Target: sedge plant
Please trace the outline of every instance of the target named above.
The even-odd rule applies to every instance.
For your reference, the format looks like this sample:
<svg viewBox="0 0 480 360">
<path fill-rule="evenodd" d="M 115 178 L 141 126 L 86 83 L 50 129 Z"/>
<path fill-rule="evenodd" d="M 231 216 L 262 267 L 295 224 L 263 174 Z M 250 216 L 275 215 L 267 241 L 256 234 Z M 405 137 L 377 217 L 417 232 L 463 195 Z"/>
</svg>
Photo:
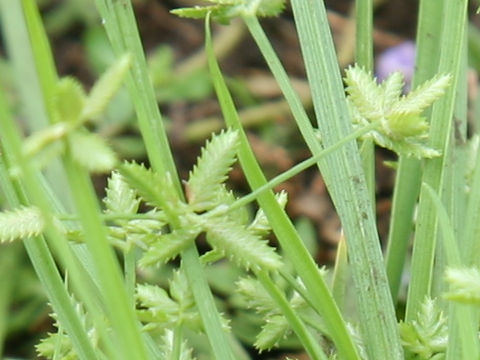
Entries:
<svg viewBox="0 0 480 360">
<path fill-rule="evenodd" d="M 1 1 L 2 28 L 12 68 L 16 72 L 19 98 L 25 109 L 26 131 L 19 127 L 4 87 L 0 93 L 0 173 L 1 197 L 0 228 L 1 258 L 17 258 L 20 248 L 13 243 L 22 241 L 48 299 L 55 328 L 35 347 L 39 355 L 51 359 L 250 359 L 241 342 L 249 343 L 260 352 L 287 345 L 306 352 L 311 359 L 476 359 L 479 355 L 478 330 L 478 307 L 480 303 L 480 272 L 476 254 L 480 172 L 477 134 L 467 138 L 465 101 L 467 1 L 420 0 L 417 64 L 413 90 L 405 95 L 403 75 L 395 72 L 379 84 L 373 75 L 372 30 L 372 1 L 357 0 L 357 62 L 342 73 L 338 66 L 323 1 L 295 0 L 290 1 L 317 118 L 312 122 L 260 23 L 260 18 L 277 16 L 286 8 L 285 0 L 209 0 L 209 5 L 174 10 L 175 15 L 205 20 L 205 50 L 209 75 L 226 125 L 224 130 L 210 136 L 187 178 L 181 183 L 154 92 L 131 1 L 95 0 L 116 59 L 87 93 L 77 79 L 57 76 L 50 45 L 34 0 Z M 311 157 L 268 181 L 253 152 L 213 48 L 211 21 L 226 25 L 237 16 L 245 23 L 285 97 Z M 272 192 L 275 186 L 315 164 L 323 177 L 342 224 L 343 233 L 333 273 L 318 266 L 284 208 L 289 194 Z M 130 95 L 150 165 L 121 159 L 95 130 L 107 107 L 123 85 Z M 374 209 L 373 143 L 394 152 L 399 158 L 388 248 L 384 257 L 378 238 Z M 408 241 L 412 226 L 415 232 L 405 317 L 398 310 L 400 281 L 408 254 Z M 227 187 L 228 174 L 237 159 L 252 192 L 241 196 Z M 108 174 L 105 197 L 99 201 L 90 178 L 89 174 Z M 12 282 L 1 283 L 0 314 L 7 316 Z M 435 29 L 443 44 L 439 51 L 430 49 L 426 34 Z M 355 288 L 354 308 L 344 306 L 348 279 Z M 234 279 L 228 284 L 208 275 L 219 268 Z M 230 312 L 213 290 L 224 286 Z M 157 281 L 147 282 L 141 274 L 158 273 Z M 12 262 L 1 261 L 4 272 L 16 267 Z M 251 202 L 258 202 L 258 210 L 252 215 Z M 412 213 L 420 193 L 416 220 Z M 267 240 L 273 232 L 279 246 Z M 6 327 L 0 324 L 0 336 L 5 337 Z"/>
</svg>

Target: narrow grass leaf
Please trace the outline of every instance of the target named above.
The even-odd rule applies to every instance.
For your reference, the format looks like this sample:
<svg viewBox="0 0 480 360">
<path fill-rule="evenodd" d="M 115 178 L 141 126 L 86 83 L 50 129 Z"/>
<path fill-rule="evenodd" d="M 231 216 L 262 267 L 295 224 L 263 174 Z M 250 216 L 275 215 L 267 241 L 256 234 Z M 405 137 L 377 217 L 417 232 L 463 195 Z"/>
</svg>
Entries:
<svg viewBox="0 0 480 360">
<path fill-rule="evenodd" d="M 412 231 L 413 216 L 421 184 L 421 175 L 422 169 L 420 160 L 402 154 L 399 159 L 393 198 L 389 237 L 387 242 L 386 265 L 388 278 L 394 301 L 396 301 L 399 292 L 405 261 L 410 243 L 410 235 Z M 419 2 L 419 11 L 416 44 L 416 57 L 415 72 L 412 83 L 413 88 L 434 76 L 437 68 L 440 55 L 439 50 L 443 41 L 441 28 L 444 24 L 438 20 L 442 18 L 444 2 L 424 0 Z M 420 297 L 419 303 L 424 299 Z"/>
<path fill-rule="evenodd" d="M 328 178 L 326 182 L 336 208 L 341 219 L 347 241 L 348 253 L 358 306 L 359 321 L 368 356 L 373 359 L 403 359 L 403 351 L 400 344 L 395 312 L 388 286 L 373 211 L 357 145 L 352 141 L 334 153 L 330 154 L 322 165 L 321 170 L 328 169 L 322 174 Z M 292 0 L 292 6 L 308 77 L 312 92 L 318 127 L 322 135 L 323 144 L 325 148 L 351 133 L 351 122 L 331 35 L 323 2 L 308 0 Z"/>
<path fill-rule="evenodd" d="M 267 191 L 258 196 L 258 200 L 269 220 L 273 230 L 277 237 L 283 249 L 291 261 L 314 300 L 313 305 L 316 311 L 323 316 L 334 341 L 345 359 L 358 359 L 358 355 L 349 335 L 344 322 L 332 298 L 324 279 L 318 273 L 318 269 L 288 217 L 280 207 L 271 191 Z M 250 147 L 245 133 L 242 128 L 238 115 L 214 54 L 212 45 L 210 28 L 207 21 L 206 26 L 206 45 L 209 66 L 213 82 L 227 125 L 239 131 L 240 140 L 239 159 L 248 181 L 253 190 L 266 184 L 266 180 Z M 269 47 L 268 39 L 266 39 L 256 18 L 252 17 L 244 17 L 245 23 L 263 39 L 262 43 Z M 318 149 L 318 141 L 314 135 L 313 131 L 309 131 L 312 144 L 316 144 Z M 295 102 L 297 110 L 303 109 L 300 102 Z M 278 64 L 278 58 L 273 54 L 274 62 Z M 273 50 L 269 48 L 270 55 Z"/>
<path fill-rule="evenodd" d="M 446 90 L 445 95 L 433 106 L 429 136 L 429 145 L 441 152 L 441 156 L 436 158 L 425 161 L 422 181 L 430 186 L 436 194 L 441 194 L 448 181 L 447 161 L 451 153 L 454 142 L 452 141 L 453 127 L 452 118 L 454 107 L 463 47 L 468 1 L 466 0 L 458 1 L 444 1 L 443 22 L 442 42 L 441 51 L 439 59 L 438 72 L 452 75 L 451 86 Z M 436 242 L 438 235 L 438 214 L 435 210 L 435 205 L 426 187 L 423 187 L 420 194 L 415 239 L 413 249 L 411 272 L 416 275 L 411 278 L 408 294 L 406 312 L 406 320 L 412 319 L 416 314 L 423 299 L 430 294 L 432 281 Z"/>
</svg>

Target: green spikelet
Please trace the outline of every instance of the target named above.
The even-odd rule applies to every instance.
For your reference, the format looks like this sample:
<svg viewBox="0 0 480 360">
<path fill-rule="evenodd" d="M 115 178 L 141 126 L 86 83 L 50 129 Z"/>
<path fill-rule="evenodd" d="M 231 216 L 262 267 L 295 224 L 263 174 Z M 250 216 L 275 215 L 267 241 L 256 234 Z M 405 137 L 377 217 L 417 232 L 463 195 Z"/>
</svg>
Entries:
<svg viewBox="0 0 480 360">
<path fill-rule="evenodd" d="M 0 213 L 0 243 L 7 242 L 39 235 L 43 232 L 45 224 L 44 219 L 38 208 L 32 207 L 22 207 L 11 211 L 5 211 Z"/>
<path fill-rule="evenodd" d="M 444 94 L 445 90 L 449 85 L 451 77 L 447 75 L 437 76 L 421 85 L 406 96 L 401 95 L 404 83 L 403 76 L 399 73 L 393 73 L 381 84 L 377 84 L 376 80 L 361 67 L 355 66 L 346 70 L 345 84 L 353 120 L 359 126 L 367 126 L 372 123 L 379 125 L 365 136 L 373 138 L 378 145 L 392 150 L 400 154 L 420 158 L 425 157 L 429 158 L 441 155 L 438 151 L 429 147 L 427 141 L 429 130 L 429 125 L 426 118 L 421 115 L 423 111 Z"/>
<path fill-rule="evenodd" d="M 239 265 L 246 269 L 263 269 L 274 270 L 283 265 L 280 256 L 276 253 L 274 248 L 270 247 L 267 242 L 246 229 L 245 227 L 225 218 L 221 218 L 206 224 L 207 240 L 213 248 L 222 252 Z"/>
<path fill-rule="evenodd" d="M 186 190 L 188 201 L 194 210 L 199 211 L 209 210 L 218 205 L 220 200 L 218 196 L 222 194 L 223 184 L 227 180 L 227 175 L 236 159 L 236 153 L 238 146 L 238 135 L 236 131 L 228 130 L 226 131 L 212 137 L 212 138 L 201 151 L 201 156 L 198 158 L 197 163 L 190 174 L 189 179 L 186 185 Z"/>
<path fill-rule="evenodd" d="M 446 270 L 446 279 L 450 286 L 450 291 L 443 295 L 446 299 L 460 303 L 471 304 L 478 306 L 480 305 L 480 271 L 475 268 L 471 268 L 457 269 L 451 268 Z"/>
<path fill-rule="evenodd" d="M 96 119 L 104 112 L 108 104 L 121 86 L 129 68 L 131 63 L 131 55 L 124 55 L 108 69 L 94 85 L 85 101 L 85 105 L 81 114 L 82 118 L 87 120 Z"/>
<path fill-rule="evenodd" d="M 399 324 L 400 334 L 403 345 L 406 351 L 417 356 L 410 358 L 431 359 L 433 355 L 445 352 L 447 347 L 448 335 L 447 319 L 446 319 L 434 300 L 427 298 L 422 305 L 421 310 L 417 315 L 417 319 L 410 322 Z"/>
<path fill-rule="evenodd" d="M 284 0 L 207 0 L 211 3 L 216 5 L 202 6 L 196 6 L 188 8 L 183 8 L 172 10 L 171 12 L 181 17 L 200 19 L 198 18 L 205 18 L 208 13 L 210 13 L 212 20 L 225 24 L 229 22 L 233 18 L 240 16 L 272 17 L 278 15 L 284 10 L 286 1 Z"/>
<path fill-rule="evenodd" d="M 108 185 L 106 189 L 106 196 L 103 200 L 104 203 L 108 212 L 130 214 L 135 214 L 138 209 L 140 201 L 137 197 L 136 191 L 130 187 L 122 176 L 118 172 L 114 171 L 108 180 Z"/>
</svg>

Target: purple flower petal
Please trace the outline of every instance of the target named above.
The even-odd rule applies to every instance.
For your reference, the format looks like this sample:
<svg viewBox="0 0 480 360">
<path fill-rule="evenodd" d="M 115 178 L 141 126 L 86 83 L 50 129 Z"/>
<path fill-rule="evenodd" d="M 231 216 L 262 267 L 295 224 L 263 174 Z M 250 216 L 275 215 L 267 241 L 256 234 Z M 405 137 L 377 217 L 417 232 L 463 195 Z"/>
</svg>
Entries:
<svg viewBox="0 0 480 360">
<path fill-rule="evenodd" d="M 398 45 L 390 48 L 386 50 L 377 57 L 376 66 L 376 74 L 378 81 L 382 81 L 386 78 L 393 72 L 397 71 L 403 73 L 405 78 L 405 91 L 408 91 L 410 87 L 412 78 L 414 72 L 415 56 L 415 44 L 411 41 L 406 41 Z"/>
</svg>

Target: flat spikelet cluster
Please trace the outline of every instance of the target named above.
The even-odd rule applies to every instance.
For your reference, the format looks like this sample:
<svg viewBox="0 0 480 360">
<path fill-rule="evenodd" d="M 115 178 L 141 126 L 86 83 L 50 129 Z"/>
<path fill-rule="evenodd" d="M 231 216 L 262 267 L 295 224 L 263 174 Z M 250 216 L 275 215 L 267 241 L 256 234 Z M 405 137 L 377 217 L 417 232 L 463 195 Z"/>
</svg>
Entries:
<svg viewBox="0 0 480 360">
<path fill-rule="evenodd" d="M 238 145 L 238 132 L 227 130 L 213 137 L 205 146 L 185 185 L 187 201 L 180 199 L 169 176 L 163 176 L 139 164 L 129 163 L 122 165 L 120 172 L 130 187 L 136 191 L 142 200 L 154 207 L 157 216 L 165 220 L 164 225 L 169 225 L 170 231 L 165 233 L 159 231 L 147 233 L 139 240 L 145 249 L 138 265 L 145 267 L 164 263 L 174 258 L 193 243 L 198 236 L 203 233 L 212 250 L 203 257 L 208 261 L 226 257 L 247 270 L 276 270 L 282 265 L 281 258 L 262 236 L 269 232 L 268 222 L 261 210 L 253 222 L 249 221 L 244 209 L 239 209 L 229 212 L 227 207 L 235 201 L 235 197 L 226 187 L 224 183 L 227 179 L 227 175 L 236 159 L 236 153 Z M 107 190 L 107 204 L 118 202 L 108 199 L 111 195 Z"/>
<path fill-rule="evenodd" d="M 174 10 L 171 12 L 181 17 L 198 19 L 203 17 L 204 19 L 209 12 L 214 21 L 226 24 L 234 17 L 243 16 L 269 17 L 276 16 L 281 13 L 285 6 L 285 0 L 206 0 L 213 5 L 201 6 L 197 6 L 186 8 L 180 8 Z"/>
<path fill-rule="evenodd" d="M 418 87 L 407 95 L 401 95 L 404 87 L 404 79 L 402 74 L 397 72 L 392 74 L 382 83 L 378 84 L 372 76 L 362 68 L 355 66 L 346 70 L 345 83 L 354 123 L 360 126 L 365 126 L 375 123 L 379 125 L 365 136 L 372 137 L 378 145 L 389 149 L 399 154 L 421 158 L 431 158 L 440 155 L 439 151 L 428 146 L 429 123 L 422 113 L 438 99 L 443 95 L 450 82 L 451 77 L 447 75 L 438 75 Z"/>
</svg>

